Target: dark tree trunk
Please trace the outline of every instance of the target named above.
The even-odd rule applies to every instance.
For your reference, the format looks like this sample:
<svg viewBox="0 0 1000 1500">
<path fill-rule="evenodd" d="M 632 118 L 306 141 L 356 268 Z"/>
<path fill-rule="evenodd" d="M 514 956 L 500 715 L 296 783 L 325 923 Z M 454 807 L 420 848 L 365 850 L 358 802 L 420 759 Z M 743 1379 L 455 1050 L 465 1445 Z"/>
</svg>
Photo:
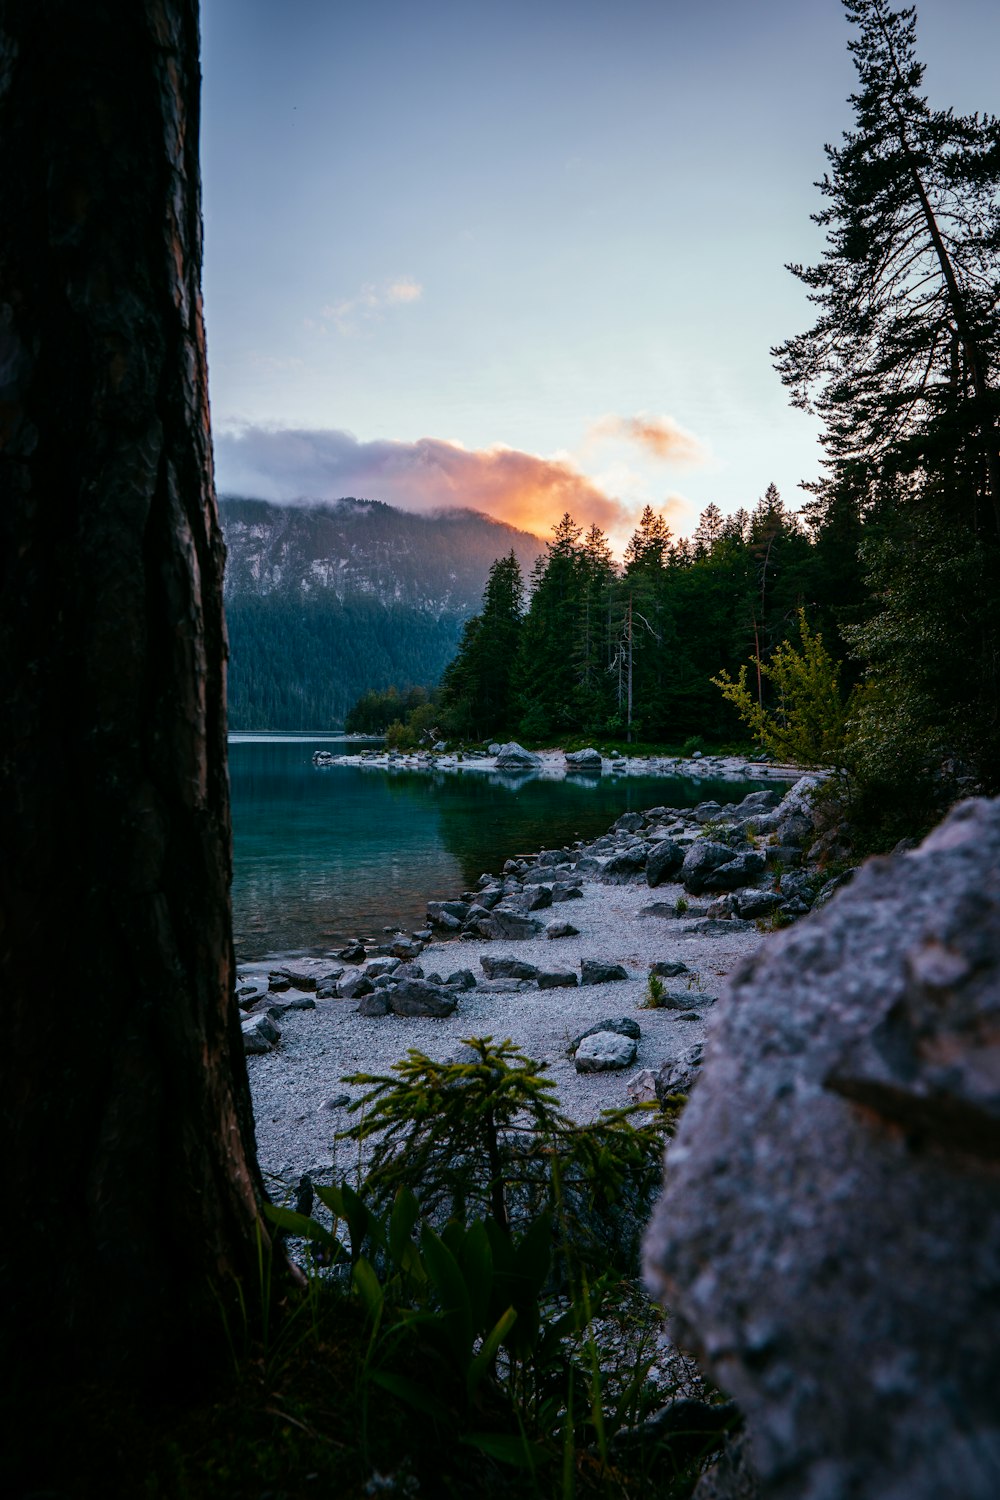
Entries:
<svg viewBox="0 0 1000 1500">
<path fill-rule="evenodd" d="M 58 1356 L 80 1350 L 105 1373 L 148 1370 L 222 1330 L 212 1293 L 252 1274 L 261 1190 L 233 983 L 221 536 L 214 497 L 200 285 L 198 0 L 7 0 L 0 7 L 0 667 L 3 740 L 0 750 L 0 1107 L 7 1230 L 0 1245 L 0 1300 L 8 1335 Z"/>
</svg>

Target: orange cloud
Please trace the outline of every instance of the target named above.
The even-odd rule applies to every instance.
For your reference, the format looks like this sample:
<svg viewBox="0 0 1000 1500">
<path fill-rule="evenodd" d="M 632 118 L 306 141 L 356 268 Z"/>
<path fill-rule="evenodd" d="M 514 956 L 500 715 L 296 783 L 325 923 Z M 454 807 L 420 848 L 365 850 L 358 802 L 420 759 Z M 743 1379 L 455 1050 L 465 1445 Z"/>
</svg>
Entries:
<svg viewBox="0 0 1000 1500">
<path fill-rule="evenodd" d="M 551 459 L 501 446 L 475 450 L 442 439 L 424 438 L 411 442 L 380 440 L 361 442 L 351 434 L 336 430 L 275 429 L 249 425 L 237 431 L 217 433 L 215 443 L 219 489 L 275 501 L 307 498 L 328 500 L 348 496 L 379 499 L 409 511 L 428 511 L 452 507 L 466 507 L 544 536 L 567 510 L 584 527 L 597 523 L 620 547 L 632 529 L 640 509 L 609 494 L 566 459 Z"/>
<path fill-rule="evenodd" d="M 698 465 L 707 462 L 709 454 L 699 439 L 669 416 L 651 416 L 641 413 L 631 417 L 607 415 L 592 425 L 589 436 L 596 439 L 609 438 L 632 442 L 657 458 L 689 465 Z"/>
</svg>

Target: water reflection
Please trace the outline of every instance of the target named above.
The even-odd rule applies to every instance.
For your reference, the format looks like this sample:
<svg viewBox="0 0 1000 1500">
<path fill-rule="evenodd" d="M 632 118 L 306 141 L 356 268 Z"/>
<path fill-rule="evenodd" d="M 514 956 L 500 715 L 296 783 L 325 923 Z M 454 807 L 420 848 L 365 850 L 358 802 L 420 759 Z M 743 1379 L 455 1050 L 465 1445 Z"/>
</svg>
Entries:
<svg viewBox="0 0 1000 1500">
<path fill-rule="evenodd" d="M 381 771 L 338 765 L 318 769 L 310 762 L 315 747 L 338 754 L 358 748 L 319 737 L 273 737 L 236 738 L 229 748 L 234 835 L 234 923 L 238 957 L 248 960 L 272 952 L 301 951 L 324 952 L 354 935 L 380 939 L 383 927 L 420 927 L 427 898 L 452 894 L 475 883 L 481 871 L 498 871 L 506 857 L 600 835 L 623 811 L 659 804 L 686 806 L 713 796 L 722 802 L 741 796 L 750 785 L 647 777 L 595 778 L 577 771 L 559 782 L 520 773 Z"/>
</svg>

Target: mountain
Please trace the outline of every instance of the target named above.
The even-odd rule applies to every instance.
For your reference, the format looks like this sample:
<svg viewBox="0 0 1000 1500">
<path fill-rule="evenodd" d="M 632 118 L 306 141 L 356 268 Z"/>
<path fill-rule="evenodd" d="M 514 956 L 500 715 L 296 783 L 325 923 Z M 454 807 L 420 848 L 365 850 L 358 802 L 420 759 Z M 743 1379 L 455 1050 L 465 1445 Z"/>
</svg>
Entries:
<svg viewBox="0 0 1000 1500">
<path fill-rule="evenodd" d="M 229 716 L 231 729 L 316 729 L 340 724 L 352 703 L 366 690 L 435 684 L 457 648 L 463 622 L 479 608 L 488 571 L 495 559 L 513 549 L 526 576 L 543 546 L 538 538 L 472 511 L 450 510 L 427 516 L 403 512 L 381 502 L 344 498 L 334 502 L 279 504 L 237 497 L 220 497 L 220 515 L 228 552 L 224 588 L 230 640 Z"/>
</svg>

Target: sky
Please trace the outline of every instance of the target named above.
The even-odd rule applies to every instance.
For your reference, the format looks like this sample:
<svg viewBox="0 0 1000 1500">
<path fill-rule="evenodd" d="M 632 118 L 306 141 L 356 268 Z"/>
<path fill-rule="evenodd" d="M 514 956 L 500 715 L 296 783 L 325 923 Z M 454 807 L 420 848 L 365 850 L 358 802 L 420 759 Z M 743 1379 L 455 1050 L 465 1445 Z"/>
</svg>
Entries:
<svg viewBox="0 0 1000 1500">
<path fill-rule="evenodd" d="M 806 498 L 798 486 L 821 473 L 817 421 L 790 406 L 768 351 L 812 322 L 804 290 L 784 264 L 818 260 L 824 241 L 809 216 L 819 208 L 825 146 L 851 125 L 850 23 L 836 0 L 430 0 L 202 0 L 204 288 L 218 490 L 282 501 L 356 495 L 420 511 L 463 504 L 544 535 L 566 509 L 582 524 L 598 523 L 620 552 L 644 504 L 662 512 L 677 535 L 690 535 L 704 506 L 751 507 L 773 481 L 793 509 Z M 1000 5 L 994 0 L 919 0 L 917 45 L 932 106 L 999 111 Z"/>
</svg>

